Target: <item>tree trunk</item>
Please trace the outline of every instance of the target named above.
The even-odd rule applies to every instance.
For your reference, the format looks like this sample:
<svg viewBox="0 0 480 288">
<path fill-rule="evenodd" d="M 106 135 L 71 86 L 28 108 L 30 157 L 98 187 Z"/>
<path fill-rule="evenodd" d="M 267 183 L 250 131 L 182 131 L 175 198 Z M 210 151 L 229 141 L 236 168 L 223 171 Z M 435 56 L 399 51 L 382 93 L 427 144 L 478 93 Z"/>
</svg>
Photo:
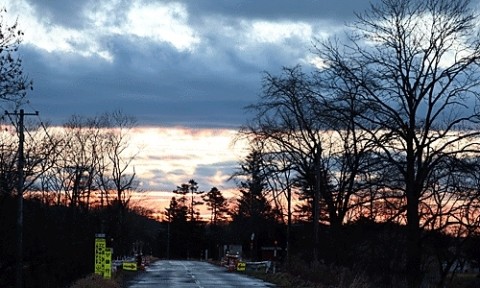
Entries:
<svg viewBox="0 0 480 288">
<path fill-rule="evenodd" d="M 319 204 L 321 192 L 320 190 L 321 188 L 321 178 L 320 161 L 320 157 L 317 152 L 315 155 L 315 187 L 313 203 L 313 234 L 314 232 L 313 239 L 313 262 L 315 265 L 318 263 L 319 245 L 319 214 L 320 210 L 319 208 L 320 202 Z"/>
<path fill-rule="evenodd" d="M 329 218 L 330 216 L 330 246 L 331 252 L 330 257 L 330 261 L 340 265 L 344 264 L 343 261 L 343 254 L 345 253 L 345 249 L 344 240 L 341 233 L 342 229 L 342 223 L 340 219 L 336 213 L 330 213 Z"/>
<path fill-rule="evenodd" d="M 318 251 L 319 241 L 319 198 L 320 198 L 318 189 L 317 188 L 314 194 L 313 205 L 313 211 L 314 215 L 313 216 L 313 262 L 316 263 L 318 262 L 318 257 L 319 249 Z"/>
<path fill-rule="evenodd" d="M 290 250 L 291 232 L 292 220 L 291 201 L 291 190 L 290 185 L 287 189 L 287 206 L 288 204 L 287 213 L 287 228 L 286 251 L 287 264 L 290 265 L 290 258 L 291 254 Z"/>
<path fill-rule="evenodd" d="M 409 288 L 419 288 L 422 282 L 421 261 L 421 242 L 420 225 L 418 209 L 419 203 L 418 198 L 412 192 L 407 190 L 407 245 L 406 264 L 407 282 Z"/>
</svg>

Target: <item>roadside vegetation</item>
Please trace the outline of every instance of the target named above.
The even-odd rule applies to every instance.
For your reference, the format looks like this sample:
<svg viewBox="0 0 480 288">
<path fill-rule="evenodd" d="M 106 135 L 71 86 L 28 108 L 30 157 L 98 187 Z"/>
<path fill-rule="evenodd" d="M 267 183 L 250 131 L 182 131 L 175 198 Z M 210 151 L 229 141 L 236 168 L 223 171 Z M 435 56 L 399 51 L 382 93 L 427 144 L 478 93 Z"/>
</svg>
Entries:
<svg viewBox="0 0 480 288">
<path fill-rule="evenodd" d="M 70 286 L 70 288 L 96 288 L 100 287 L 105 288 L 122 288 L 121 281 L 122 280 L 114 279 L 104 279 L 103 276 L 92 274 L 75 282 L 75 283 Z"/>
</svg>

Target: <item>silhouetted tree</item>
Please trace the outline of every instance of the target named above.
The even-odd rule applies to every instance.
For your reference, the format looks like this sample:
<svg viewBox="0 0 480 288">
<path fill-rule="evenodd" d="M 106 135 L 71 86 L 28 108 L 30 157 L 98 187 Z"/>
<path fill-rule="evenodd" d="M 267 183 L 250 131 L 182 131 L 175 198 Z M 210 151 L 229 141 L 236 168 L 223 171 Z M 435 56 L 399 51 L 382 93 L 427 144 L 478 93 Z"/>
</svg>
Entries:
<svg viewBox="0 0 480 288">
<path fill-rule="evenodd" d="M 246 157 L 245 161 L 241 166 L 241 170 L 234 174 L 235 179 L 243 179 L 239 181 L 239 185 L 241 196 L 237 201 L 237 206 L 234 215 L 241 215 L 245 217 L 253 217 L 266 218 L 271 216 L 271 207 L 264 194 L 266 186 L 266 175 L 263 174 L 262 158 L 259 152 L 253 151 Z"/>
<path fill-rule="evenodd" d="M 1 137 L 0 140 L 2 144 L 0 146 L 0 194 L 2 197 L 7 196 L 12 196 L 15 190 L 16 182 L 15 183 L 16 175 L 16 153 L 18 148 L 16 136 L 13 136 L 13 133 L 0 133 Z"/>
<path fill-rule="evenodd" d="M 22 61 L 17 54 L 18 49 L 23 37 L 24 32 L 19 29 L 17 21 L 12 24 L 6 23 L 5 16 L 7 12 L 5 8 L 0 8 L 0 99 L 13 101 L 18 105 L 20 105 L 25 96 L 27 91 L 32 88 L 32 83 L 23 71 Z"/>
<path fill-rule="evenodd" d="M 176 222 L 186 222 L 187 220 L 188 208 L 185 204 L 186 198 L 182 196 L 178 201 L 174 196 L 170 201 L 169 205 L 165 210 L 165 215 L 167 219 L 167 221 L 171 223 Z"/>
<path fill-rule="evenodd" d="M 56 136 L 51 128 L 42 123 L 40 124 L 36 124 L 34 122 L 25 127 L 27 137 L 25 139 L 24 148 L 25 158 L 24 189 L 27 195 L 31 192 L 34 192 L 29 196 L 41 199 L 44 203 L 48 205 L 55 202 L 56 195 L 51 193 L 44 181 L 48 176 L 49 171 L 58 165 L 57 161 L 61 159 L 58 156 L 63 148 L 62 146 L 63 140 Z"/>
<path fill-rule="evenodd" d="M 19 107 L 22 103 L 28 90 L 33 88 L 32 81 L 28 79 L 23 70 L 22 61 L 18 54 L 19 45 L 21 44 L 24 33 L 19 27 L 17 21 L 10 23 L 5 20 L 7 12 L 5 8 L 0 8 L 0 100 L 14 104 L 15 108 Z M 15 159 L 14 154 L 16 150 L 16 138 L 12 138 L 13 134 L 3 133 L 7 137 L 6 141 L 2 141 L 0 167 L 1 165 L 0 185 L 1 193 L 12 193 L 11 185 L 15 182 L 12 179 L 14 167 L 8 167 L 13 164 L 11 160 Z"/>
<path fill-rule="evenodd" d="M 322 83 L 338 91 L 346 91 L 359 107 L 368 108 L 360 114 L 356 124 L 367 133 L 376 146 L 377 156 L 396 169 L 392 174 L 399 177 L 386 189 L 399 191 L 405 200 L 407 235 L 407 250 L 406 271 L 409 287 L 420 287 L 422 282 L 422 244 L 421 229 L 430 216 L 423 208 L 431 187 L 430 182 L 434 173 L 444 164 L 447 157 L 459 158 L 478 153 L 478 125 L 480 118 L 478 103 L 480 94 L 477 88 L 480 83 L 480 42 L 477 27 L 478 17 L 468 0 L 451 1 L 440 0 L 413 1 L 409 0 L 383 0 L 376 4 L 372 4 L 371 9 L 363 14 L 358 14 L 358 20 L 353 24 L 348 43 L 342 44 L 337 41 L 318 42 L 316 54 L 325 65 L 319 69 Z"/>
<path fill-rule="evenodd" d="M 101 158 L 105 156 L 104 151 L 105 136 L 102 130 L 102 123 L 98 117 L 88 118 L 82 117 L 78 115 L 74 115 L 63 127 L 63 145 L 62 153 L 58 155 L 59 159 L 57 162 L 56 173 L 52 176 L 61 178 L 57 181 L 62 183 L 59 188 L 64 189 L 65 197 L 71 207 L 78 208 L 89 209 L 91 196 L 92 192 L 100 190 L 94 179 L 98 176 L 98 172 L 104 169 L 101 165 Z"/>
<path fill-rule="evenodd" d="M 214 187 L 210 191 L 205 193 L 202 197 L 211 212 L 210 223 L 215 226 L 219 220 L 225 219 L 225 215 L 228 211 L 226 198 L 222 195 L 221 191 Z"/>
<path fill-rule="evenodd" d="M 100 198 L 102 206 L 104 198 L 108 201 L 108 196 L 112 191 L 115 195 L 115 200 L 119 202 L 123 207 L 128 207 L 131 192 L 137 189 L 136 174 L 133 166 L 131 167 L 133 161 L 138 152 L 134 150 L 130 145 L 129 138 L 130 134 L 135 126 L 136 122 L 134 118 L 125 114 L 120 111 L 115 112 L 103 115 L 100 120 L 102 124 L 102 128 L 105 132 L 105 141 L 100 148 L 104 153 L 103 157 L 99 158 L 100 165 L 98 181 L 101 192 Z"/>
<path fill-rule="evenodd" d="M 312 75 L 305 74 L 299 66 L 284 69 L 282 75 L 276 76 L 267 73 L 263 80 L 263 93 L 259 102 L 248 107 L 256 114 L 241 131 L 252 143 L 261 149 L 262 155 L 267 155 L 270 183 L 280 174 L 291 173 L 290 178 L 297 180 L 289 182 L 289 188 L 300 187 L 297 191 L 303 193 L 301 199 L 310 201 L 304 207 L 312 219 L 314 245 L 313 260 L 317 262 L 319 226 L 320 220 L 326 221 L 330 226 L 333 241 L 338 243 L 337 234 L 344 222 L 347 214 L 353 207 L 363 204 L 351 200 L 362 195 L 369 184 L 366 180 L 371 165 L 368 143 L 365 132 L 361 131 L 354 120 L 359 108 L 349 98 L 332 100 L 329 90 L 323 88 Z"/>
<path fill-rule="evenodd" d="M 190 252 L 190 240 L 189 228 L 187 224 L 188 211 L 188 207 L 185 202 L 186 202 L 186 198 L 182 197 L 178 199 L 172 197 L 168 208 L 165 209 L 165 215 L 167 219 L 167 233 L 166 254 L 167 258 L 174 257 L 179 257 L 186 258 Z"/>
<path fill-rule="evenodd" d="M 296 180 L 295 178 L 297 174 L 293 168 L 293 164 L 289 160 L 288 155 L 281 153 L 270 153 L 265 151 L 262 156 L 266 171 L 267 176 L 267 184 L 275 205 L 275 210 L 278 214 L 277 221 L 280 223 L 285 223 L 285 216 L 286 218 L 286 241 L 285 246 L 287 262 L 290 262 L 291 248 L 290 249 L 291 239 L 291 234 L 293 219 L 293 214 L 294 194 L 297 189 Z M 309 208 L 310 215 L 312 215 L 311 210 Z"/>
<path fill-rule="evenodd" d="M 243 242 L 246 246 L 248 242 L 253 254 L 249 256 L 256 258 L 258 253 L 257 252 L 262 243 L 273 237 L 272 232 L 275 221 L 271 206 L 264 194 L 266 185 L 266 176 L 263 172 L 262 159 L 259 151 L 252 151 L 241 164 L 241 168 L 232 177 L 237 180 L 241 195 L 237 200 L 236 206 L 231 213 L 232 219 L 232 226 L 237 239 Z"/>
<path fill-rule="evenodd" d="M 188 194 L 190 194 L 191 199 L 189 207 L 190 220 L 191 222 L 195 221 L 198 217 L 198 212 L 195 211 L 195 206 L 203 204 L 203 202 L 195 200 L 196 196 L 204 193 L 204 191 L 198 191 L 198 183 L 194 180 L 192 179 L 185 183 L 180 186 L 177 186 L 177 189 L 174 190 L 173 193 L 179 194 L 184 196 Z"/>
</svg>

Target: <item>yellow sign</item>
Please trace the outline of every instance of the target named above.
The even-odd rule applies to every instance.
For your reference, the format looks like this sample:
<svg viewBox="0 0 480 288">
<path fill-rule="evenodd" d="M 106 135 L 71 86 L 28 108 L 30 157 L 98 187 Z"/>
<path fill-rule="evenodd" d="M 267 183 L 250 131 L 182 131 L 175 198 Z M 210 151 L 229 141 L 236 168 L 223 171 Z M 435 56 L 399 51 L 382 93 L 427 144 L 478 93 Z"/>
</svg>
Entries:
<svg viewBox="0 0 480 288">
<path fill-rule="evenodd" d="M 111 279 L 112 263 L 111 265 L 112 255 L 112 248 L 109 248 L 105 250 L 104 255 L 104 268 L 103 275 L 105 279 Z"/>
<path fill-rule="evenodd" d="M 95 241 L 95 274 L 102 275 L 103 275 L 104 271 L 104 256 L 106 248 L 106 240 L 103 238 L 96 238 Z"/>
<path fill-rule="evenodd" d="M 246 262 L 238 262 L 237 265 L 237 271 L 245 271 L 246 269 Z"/>
<path fill-rule="evenodd" d="M 122 268 L 123 270 L 132 271 L 137 271 L 137 263 L 133 262 L 123 262 Z"/>
</svg>

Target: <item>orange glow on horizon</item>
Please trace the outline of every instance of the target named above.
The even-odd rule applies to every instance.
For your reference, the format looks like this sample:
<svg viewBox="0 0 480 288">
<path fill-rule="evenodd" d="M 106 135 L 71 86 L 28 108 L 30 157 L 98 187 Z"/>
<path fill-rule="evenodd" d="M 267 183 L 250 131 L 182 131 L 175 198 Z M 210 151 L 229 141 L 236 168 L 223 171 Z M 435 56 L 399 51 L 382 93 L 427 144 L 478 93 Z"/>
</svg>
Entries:
<svg viewBox="0 0 480 288">
<path fill-rule="evenodd" d="M 227 182 L 236 165 L 246 154 L 246 144 L 241 142 L 233 143 L 237 130 L 221 129 L 162 128 L 141 127 L 134 129 L 131 138 L 131 147 L 138 147 L 138 153 L 133 165 L 141 183 L 140 189 L 146 191 L 173 191 L 178 186 L 190 179 L 195 179 L 199 184 L 200 190 L 208 190 L 213 187 L 223 190 L 232 188 L 235 184 Z"/>
</svg>

